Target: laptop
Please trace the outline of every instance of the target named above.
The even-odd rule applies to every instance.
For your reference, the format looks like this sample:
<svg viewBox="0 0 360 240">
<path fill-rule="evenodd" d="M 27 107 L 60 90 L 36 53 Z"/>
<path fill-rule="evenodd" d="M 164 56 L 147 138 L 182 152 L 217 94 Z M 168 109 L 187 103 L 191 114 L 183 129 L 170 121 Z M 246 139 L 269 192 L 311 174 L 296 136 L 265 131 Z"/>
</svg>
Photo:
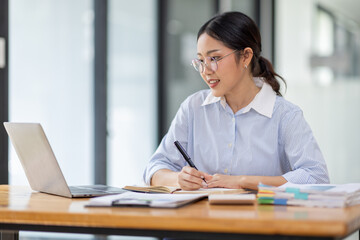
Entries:
<svg viewBox="0 0 360 240">
<path fill-rule="evenodd" d="M 40 123 L 18 123 L 4 122 L 4 125 L 17 154 L 20 160 L 31 188 L 36 191 L 71 198 L 93 197 L 121 193 L 127 191 L 121 188 L 111 187 L 103 185 L 77 186 L 68 186 L 63 174 L 42 127 Z"/>
</svg>

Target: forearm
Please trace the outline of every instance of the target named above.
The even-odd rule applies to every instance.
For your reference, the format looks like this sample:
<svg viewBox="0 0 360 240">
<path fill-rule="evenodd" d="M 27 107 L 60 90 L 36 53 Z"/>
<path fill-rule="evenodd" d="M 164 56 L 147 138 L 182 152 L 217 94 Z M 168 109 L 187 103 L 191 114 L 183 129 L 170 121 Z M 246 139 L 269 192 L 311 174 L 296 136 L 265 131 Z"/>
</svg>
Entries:
<svg viewBox="0 0 360 240">
<path fill-rule="evenodd" d="M 241 188 L 252 189 L 258 189 L 258 184 L 260 183 L 273 186 L 279 186 L 286 183 L 287 181 L 284 177 L 280 176 L 239 176 L 240 186 Z"/>
<path fill-rule="evenodd" d="M 151 185 L 173 186 L 179 187 L 178 180 L 178 172 L 175 172 L 168 169 L 160 169 L 154 173 L 151 179 Z"/>
</svg>

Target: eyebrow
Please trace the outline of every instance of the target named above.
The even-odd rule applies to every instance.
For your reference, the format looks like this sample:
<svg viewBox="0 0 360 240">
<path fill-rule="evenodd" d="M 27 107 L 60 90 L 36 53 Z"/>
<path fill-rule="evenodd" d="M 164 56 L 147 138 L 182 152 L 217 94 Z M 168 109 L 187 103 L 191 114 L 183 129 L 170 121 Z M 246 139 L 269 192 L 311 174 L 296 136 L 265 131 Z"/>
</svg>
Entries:
<svg viewBox="0 0 360 240">
<path fill-rule="evenodd" d="M 209 55 L 211 53 L 216 52 L 221 50 L 219 49 L 215 49 L 207 51 L 207 53 L 205 54 Z M 197 53 L 198 56 L 203 54 L 201 54 L 201 53 Z"/>
</svg>

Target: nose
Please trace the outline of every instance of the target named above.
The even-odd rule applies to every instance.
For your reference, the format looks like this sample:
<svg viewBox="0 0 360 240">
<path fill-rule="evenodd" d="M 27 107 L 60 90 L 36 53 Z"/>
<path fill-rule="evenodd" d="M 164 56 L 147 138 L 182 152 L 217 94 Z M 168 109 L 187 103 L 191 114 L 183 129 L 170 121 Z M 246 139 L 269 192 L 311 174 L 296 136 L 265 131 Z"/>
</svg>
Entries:
<svg viewBox="0 0 360 240">
<path fill-rule="evenodd" d="M 203 69 L 204 67 L 203 73 L 207 75 L 213 74 L 214 72 L 211 66 L 212 65 L 206 62 L 203 63 Z"/>
</svg>

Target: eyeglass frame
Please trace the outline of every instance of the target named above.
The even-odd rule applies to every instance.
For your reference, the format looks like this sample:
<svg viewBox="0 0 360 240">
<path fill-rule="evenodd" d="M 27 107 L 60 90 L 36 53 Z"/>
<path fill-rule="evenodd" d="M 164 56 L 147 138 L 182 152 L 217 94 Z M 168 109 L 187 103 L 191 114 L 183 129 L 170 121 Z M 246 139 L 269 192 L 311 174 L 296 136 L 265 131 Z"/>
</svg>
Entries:
<svg viewBox="0 0 360 240">
<path fill-rule="evenodd" d="M 210 60 L 210 66 L 206 61 L 202 61 L 199 59 L 193 59 L 191 64 L 195 69 L 197 72 L 202 73 L 204 72 L 206 67 L 210 68 L 213 72 L 216 72 L 218 69 L 218 62 L 230 55 L 238 51 L 239 51 L 239 49 L 235 49 L 235 50 L 224 56 L 217 59 L 214 57 L 207 57 L 205 58 Z M 202 71 L 196 67 L 196 66 L 197 61 L 199 63 L 198 66 L 202 66 Z M 213 69 L 213 66 L 211 66 L 211 63 L 215 63 L 216 69 Z"/>
</svg>

